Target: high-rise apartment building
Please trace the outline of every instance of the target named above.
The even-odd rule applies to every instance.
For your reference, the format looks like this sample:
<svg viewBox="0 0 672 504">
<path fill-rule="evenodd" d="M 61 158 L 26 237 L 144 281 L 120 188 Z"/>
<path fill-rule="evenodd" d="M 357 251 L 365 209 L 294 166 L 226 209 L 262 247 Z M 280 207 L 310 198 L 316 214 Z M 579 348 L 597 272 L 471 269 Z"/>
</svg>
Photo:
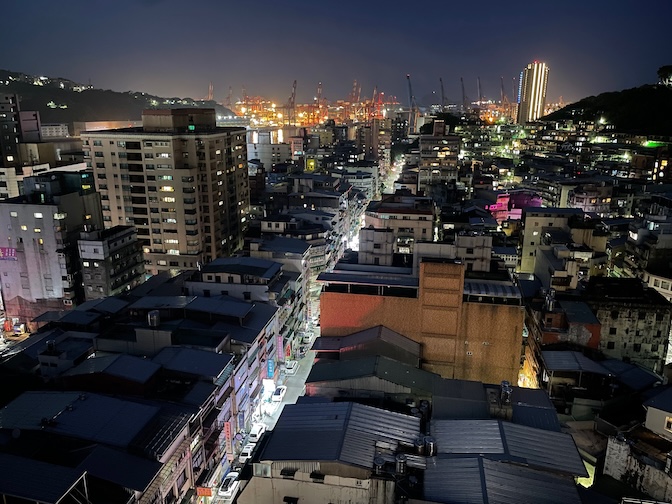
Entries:
<svg viewBox="0 0 672 504">
<path fill-rule="evenodd" d="M 215 109 L 144 110 L 142 126 L 102 131 L 88 131 L 81 134 L 86 161 L 93 169 L 97 187 L 101 195 L 105 226 L 132 225 L 137 228 L 138 238 L 142 245 L 148 273 L 197 267 L 218 257 L 230 255 L 242 246 L 244 229 L 249 207 L 249 189 L 245 129 L 236 127 L 216 127 Z"/>
<path fill-rule="evenodd" d="M 517 122 L 520 124 L 533 121 L 544 115 L 544 111 L 549 68 L 545 63 L 536 61 L 529 64 L 522 72 L 519 80 L 518 103 L 518 111 Z"/>
</svg>

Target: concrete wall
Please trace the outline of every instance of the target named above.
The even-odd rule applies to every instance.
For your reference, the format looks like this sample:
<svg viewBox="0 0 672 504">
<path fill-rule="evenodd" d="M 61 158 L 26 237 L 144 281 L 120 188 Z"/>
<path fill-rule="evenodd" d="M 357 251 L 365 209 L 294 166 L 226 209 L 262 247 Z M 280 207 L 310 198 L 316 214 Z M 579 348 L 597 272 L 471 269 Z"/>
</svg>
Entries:
<svg viewBox="0 0 672 504">
<path fill-rule="evenodd" d="M 665 429 L 668 416 L 672 417 L 671 413 L 652 407 L 648 407 L 647 414 L 645 423 L 645 427 L 660 436 L 672 442 L 672 432 Z"/>
<path fill-rule="evenodd" d="M 481 303 L 463 303 L 464 264 L 424 262 L 420 266 L 420 285 L 419 298 L 408 298 L 327 292 L 321 293 L 321 336 L 342 336 L 367 328 L 383 325 L 422 344 L 423 368 L 447 378 L 471 379 L 497 383 L 506 380 L 517 383 L 521 351 L 524 310 L 522 306 L 496 305 Z"/>
<path fill-rule="evenodd" d="M 614 437 L 610 437 L 608 442 L 605 460 L 604 474 L 624 482 L 642 492 L 649 495 L 655 499 L 664 502 L 672 502 L 672 478 L 662 470 L 647 464 L 633 456 L 630 445 L 625 441 L 620 441 Z"/>
<path fill-rule="evenodd" d="M 394 482 L 386 480 L 362 480 L 326 475 L 323 483 L 314 483 L 307 474 L 296 472 L 294 479 L 253 477 L 239 496 L 237 500 L 239 504 L 254 504 L 258 503 L 273 504 L 283 504 L 285 496 L 297 497 L 299 503 L 314 504 L 322 504 L 326 503 L 339 504 L 394 504 Z"/>
</svg>

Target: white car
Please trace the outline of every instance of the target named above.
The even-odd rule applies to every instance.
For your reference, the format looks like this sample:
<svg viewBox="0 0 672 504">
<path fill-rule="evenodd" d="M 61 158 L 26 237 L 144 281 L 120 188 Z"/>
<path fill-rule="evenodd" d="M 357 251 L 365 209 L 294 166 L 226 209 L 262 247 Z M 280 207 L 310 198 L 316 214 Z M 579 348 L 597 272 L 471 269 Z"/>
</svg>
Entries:
<svg viewBox="0 0 672 504">
<path fill-rule="evenodd" d="M 287 387 L 283 385 L 284 386 L 278 386 L 275 390 L 272 396 L 272 400 L 276 402 L 278 402 L 282 401 L 287 390 Z"/>
<path fill-rule="evenodd" d="M 286 361 L 285 364 L 285 373 L 288 375 L 295 375 L 298 370 L 299 366 L 299 362 L 294 360 L 295 361 Z"/>
<path fill-rule="evenodd" d="M 267 429 L 266 425 L 262 423 L 256 423 L 252 425 L 249 436 L 249 442 L 253 443 L 257 443 L 261 438 L 264 433 Z"/>
<path fill-rule="evenodd" d="M 244 447 L 239 456 L 239 461 L 244 464 L 246 462 L 250 459 L 251 459 L 253 454 L 256 447 L 256 443 L 249 443 L 244 446 Z"/>
<path fill-rule="evenodd" d="M 226 476 L 222 482 L 218 489 L 218 496 L 227 499 L 234 497 L 236 495 L 240 482 L 238 479 L 240 473 L 236 472 L 229 472 Z"/>
</svg>

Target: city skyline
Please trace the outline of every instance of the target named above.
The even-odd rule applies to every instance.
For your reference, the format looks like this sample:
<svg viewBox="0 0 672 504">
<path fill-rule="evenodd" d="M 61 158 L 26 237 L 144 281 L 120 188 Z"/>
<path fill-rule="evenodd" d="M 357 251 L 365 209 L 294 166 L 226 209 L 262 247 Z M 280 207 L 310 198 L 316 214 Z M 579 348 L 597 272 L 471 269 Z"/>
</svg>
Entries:
<svg viewBox="0 0 672 504">
<path fill-rule="evenodd" d="M 337 11 L 328 5 L 304 5 L 297 0 L 280 3 L 261 1 L 252 9 L 239 4 L 224 7 L 208 0 L 189 5 L 189 10 L 174 0 L 120 1 L 112 9 L 101 3 L 76 0 L 64 6 L 47 2 L 7 4 L 3 11 L 12 21 L 0 35 L 5 50 L 2 67 L 14 71 L 62 77 L 117 91 L 142 91 L 162 96 L 205 98 L 212 82 L 216 101 L 225 101 L 231 87 L 233 100 L 240 98 L 244 87 L 249 95 L 262 95 L 282 103 L 291 95 L 292 81 L 297 79 L 297 102 L 308 102 L 315 96 L 318 82 L 322 82 L 326 100 L 346 99 L 356 79 L 363 97 L 371 96 L 374 87 L 403 104 L 408 103 L 407 72 L 412 78 L 414 94 L 422 106 L 436 100 L 440 92 L 439 78 L 443 79 L 447 99 L 461 103 L 460 77 L 464 79 L 467 97 L 476 100 L 479 77 L 484 98 L 500 99 L 502 76 L 506 93 L 513 99 L 514 81 L 525 64 L 535 60 L 545 61 L 553 71 L 546 101 L 555 102 L 561 95 L 567 103 L 587 96 L 655 82 L 657 68 L 668 63 L 669 44 L 665 39 L 665 12 L 672 13 L 672 5 L 660 3 L 656 9 L 641 9 L 631 2 L 565 2 L 562 9 L 525 3 L 480 3 L 478 13 L 468 5 L 427 4 L 415 15 L 376 0 L 362 5 L 346 0 Z M 646 37 L 624 37 L 624 33 L 636 26 L 646 26 Z M 434 28 L 443 15 L 445 24 Z"/>
</svg>

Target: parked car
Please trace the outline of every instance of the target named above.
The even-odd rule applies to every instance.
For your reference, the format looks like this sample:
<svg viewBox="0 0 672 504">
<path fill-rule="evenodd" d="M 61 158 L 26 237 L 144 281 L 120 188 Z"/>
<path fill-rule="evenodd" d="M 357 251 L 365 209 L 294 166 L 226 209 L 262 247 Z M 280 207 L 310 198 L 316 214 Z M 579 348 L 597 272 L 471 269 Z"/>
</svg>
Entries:
<svg viewBox="0 0 672 504">
<path fill-rule="evenodd" d="M 251 459 L 253 454 L 256 447 L 256 443 L 249 443 L 244 446 L 238 458 L 241 463 L 244 463 Z"/>
<path fill-rule="evenodd" d="M 267 428 L 265 424 L 261 423 L 256 423 L 252 425 L 248 439 L 250 443 L 255 443 L 259 441 Z"/>
<path fill-rule="evenodd" d="M 293 360 L 291 361 L 286 361 L 285 364 L 285 373 L 288 375 L 294 375 L 298 371 L 299 365 L 298 361 Z"/>
<path fill-rule="evenodd" d="M 275 390 L 272 396 L 272 400 L 278 402 L 282 401 L 286 393 L 287 389 L 287 387 L 283 385 L 284 386 L 278 386 Z"/>
<path fill-rule="evenodd" d="M 236 495 L 240 482 L 238 479 L 240 473 L 236 472 L 229 472 L 226 476 L 220 485 L 218 489 L 218 496 L 228 499 L 233 497 Z"/>
</svg>

